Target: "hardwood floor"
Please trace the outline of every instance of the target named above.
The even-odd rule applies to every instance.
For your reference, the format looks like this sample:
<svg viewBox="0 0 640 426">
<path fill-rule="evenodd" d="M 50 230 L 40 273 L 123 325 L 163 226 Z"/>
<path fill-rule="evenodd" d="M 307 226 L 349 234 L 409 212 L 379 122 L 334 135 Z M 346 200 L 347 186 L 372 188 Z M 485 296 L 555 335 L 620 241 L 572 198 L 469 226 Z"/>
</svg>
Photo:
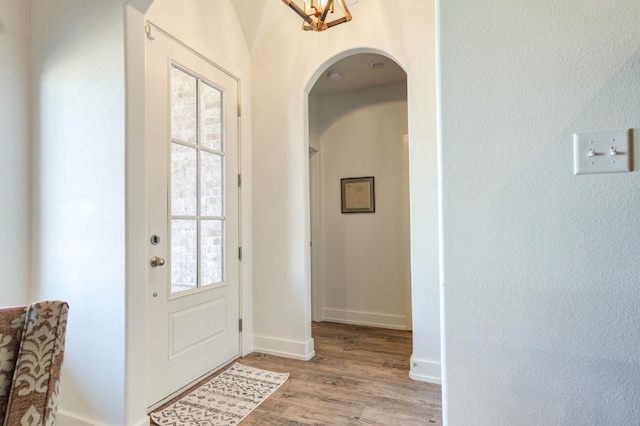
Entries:
<svg viewBox="0 0 640 426">
<path fill-rule="evenodd" d="M 412 351 L 411 332 L 373 328 L 331 323 L 313 323 L 312 331 L 315 342 L 316 356 L 310 361 L 299 361 L 255 353 L 237 360 L 244 365 L 280 372 L 290 372 L 290 378 L 278 391 L 263 403 L 243 421 L 241 425 L 387 425 L 391 426 L 442 425 L 440 386 L 412 380 L 408 377 L 410 356 Z"/>
</svg>

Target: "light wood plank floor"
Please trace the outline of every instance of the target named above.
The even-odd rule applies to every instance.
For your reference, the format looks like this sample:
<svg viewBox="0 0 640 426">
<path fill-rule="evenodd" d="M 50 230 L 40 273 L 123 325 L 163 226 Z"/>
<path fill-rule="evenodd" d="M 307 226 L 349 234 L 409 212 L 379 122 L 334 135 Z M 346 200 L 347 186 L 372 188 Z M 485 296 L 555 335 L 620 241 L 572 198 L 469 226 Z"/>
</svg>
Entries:
<svg viewBox="0 0 640 426">
<path fill-rule="evenodd" d="M 290 373 L 290 378 L 279 390 L 256 409 L 242 422 L 242 426 L 257 425 L 310 425 L 387 425 L 391 426 L 442 425 L 441 402 L 441 386 L 414 381 L 409 378 L 409 360 L 412 350 L 412 332 L 381 329 L 323 322 L 313 324 L 312 332 L 315 342 L 316 356 L 310 361 L 304 362 L 256 353 L 251 354 L 238 360 L 241 364 L 273 371 Z"/>
</svg>

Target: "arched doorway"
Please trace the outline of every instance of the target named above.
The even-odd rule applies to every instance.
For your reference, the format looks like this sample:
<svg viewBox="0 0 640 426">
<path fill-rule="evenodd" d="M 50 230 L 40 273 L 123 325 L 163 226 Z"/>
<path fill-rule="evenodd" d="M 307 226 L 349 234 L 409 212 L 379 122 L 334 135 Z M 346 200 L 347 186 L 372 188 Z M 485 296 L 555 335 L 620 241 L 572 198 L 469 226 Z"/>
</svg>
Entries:
<svg viewBox="0 0 640 426">
<path fill-rule="evenodd" d="M 412 329 L 409 204 L 407 82 L 407 75 L 395 61 L 377 52 L 353 52 L 349 55 L 328 63 L 320 69 L 308 96 L 309 130 L 309 179 L 311 238 L 311 292 L 313 321 L 327 321 L 399 329 Z M 364 182 L 371 187 L 370 211 L 365 213 L 344 208 L 342 184 L 349 184 L 348 178 L 371 178 Z"/>
</svg>

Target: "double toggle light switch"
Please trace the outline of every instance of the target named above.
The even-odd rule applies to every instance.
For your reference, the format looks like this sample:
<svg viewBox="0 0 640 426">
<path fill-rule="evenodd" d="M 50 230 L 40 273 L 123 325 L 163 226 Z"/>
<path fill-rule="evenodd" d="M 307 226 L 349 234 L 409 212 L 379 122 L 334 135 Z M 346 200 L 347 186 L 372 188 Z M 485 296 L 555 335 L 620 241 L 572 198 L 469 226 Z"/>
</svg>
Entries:
<svg viewBox="0 0 640 426">
<path fill-rule="evenodd" d="M 615 146 L 611 146 L 609 149 L 609 151 L 608 155 L 611 156 L 616 156 L 617 154 L 617 149 Z M 590 157 L 594 157 L 597 155 L 603 155 L 596 152 L 595 148 L 589 148 L 588 155 Z"/>
<path fill-rule="evenodd" d="M 574 174 L 614 173 L 631 171 L 631 162 L 630 149 L 631 133 L 629 129 L 624 129 L 620 130 L 600 131 L 593 132 L 574 134 Z"/>
</svg>

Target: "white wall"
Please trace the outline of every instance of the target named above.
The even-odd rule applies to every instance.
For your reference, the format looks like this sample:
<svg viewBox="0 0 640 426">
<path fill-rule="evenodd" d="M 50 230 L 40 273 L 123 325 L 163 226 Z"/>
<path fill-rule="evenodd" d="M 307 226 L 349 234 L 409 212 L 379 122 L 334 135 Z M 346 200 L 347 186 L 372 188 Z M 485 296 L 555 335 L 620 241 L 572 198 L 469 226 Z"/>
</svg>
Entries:
<svg viewBox="0 0 640 426">
<path fill-rule="evenodd" d="M 70 308 L 59 410 L 63 424 L 70 419 L 84 419 L 96 424 L 124 424 L 124 322 L 125 272 L 124 219 L 125 198 L 124 173 L 125 160 L 124 149 L 124 23 L 122 1 L 114 0 L 88 3 L 81 0 L 44 1 L 33 0 L 31 10 L 32 62 L 34 187 L 32 205 L 35 212 L 33 224 L 33 298 L 38 299 L 61 299 L 69 302 Z"/>
<path fill-rule="evenodd" d="M 320 139 L 322 212 L 320 217 L 322 238 L 319 244 L 322 254 L 323 285 L 322 318 L 326 320 L 392 328 L 411 329 L 411 302 L 408 158 L 404 136 L 407 132 L 407 99 L 406 82 L 374 88 L 318 97 Z M 341 214 L 340 178 L 375 176 L 375 213 Z"/>
<path fill-rule="evenodd" d="M 268 2 L 265 13 L 280 12 L 279 24 L 270 28 L 252 52 L 254 192 L 253 190 L 255 335 L 256 349 L 307 359 L 314 354 L 310 327 L 308 162 L 307 93 L 319 74 L 327 65 L 350 54 L 365 51 L 384 52 L 398 62 L 408 74 L 408 117 L 410 141 L 411 241 L 414 348 L 412 367 L 412 377 L 436 381 L 440 378 L 437 160 L 435 106 L 435 55 L 433 3 L 416 0 L 397 2 L 360 2 L 351 8 L 354 20 L 321 33 L 302 32 L 299 28 L 301 24 L 296 15 L 279 2 Z"/>
<path fill-rule="evenodd" d="M 2 276 L 0 280 L 0 306 L 23 304 L 29 303 L 29 210 L 30 170 L 29 156 L 30 150 L 29 119 L 30 98 L 29 83 L 29 2 L 21 0 L 0 0 L 0 64 L 0 116 L 0 127 L 2 134 L 2 155 L 0 155 L 0 197 L 2 206 L 0 210 L 0 253 Z"/>
<path fill-rule="evenodd" d="M 637 424 L 640 417 L 640 394 L 638 387 L 640 332 L 638 321 L 640 262 L 640 191 L 637 154 L 634 173 L 573 176 L 572 133 L 590 130 L 634 127 L 636 153 L 640 123 L 640 4 L 636 1 L 558 0 L 552 5 L 521 0 L 447 0 L 439 3 L 441 145 L 443 156 L 444 271 L 446 320 L 446 416 L 450 425 L 610 424 Z"/>
</svg>

